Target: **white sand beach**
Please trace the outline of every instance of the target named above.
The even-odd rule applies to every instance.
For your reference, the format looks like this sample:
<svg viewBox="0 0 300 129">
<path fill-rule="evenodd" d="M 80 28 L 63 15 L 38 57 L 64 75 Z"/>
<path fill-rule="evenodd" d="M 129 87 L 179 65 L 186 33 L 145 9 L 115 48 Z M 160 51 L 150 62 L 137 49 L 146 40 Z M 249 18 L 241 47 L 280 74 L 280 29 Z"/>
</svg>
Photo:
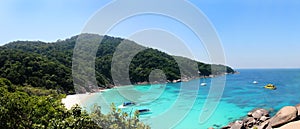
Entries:
<svg viewBox="0 0 300 129">
<path fill-rule="evenodd" d="M 73 106 L 77 104 L 81 106 L 82 106 L 81 103 L 85 101 L 91 97 L 95 94 L 97 93 L 97 92 L 95 93 L 89 93 L 81 94 L 67 95 L 65 99 L 64 97 L 62 100 L 63 105 L 64 104 L 67 109 L 71 109 L 72 107 Z M 99 90 L 99 92 L 102 92 L 107 90 L 105 89 L 103 90 Z"/>
<path fill-rule="evenodd" d="M 64 104 L 67 109 L 71 109 L 73 107 L 71 106 L 77 105 L 75 104 L 81 105 L 82 102 L 90 97 L 92 94 L 88 93 L 84 94 L 79 94 L 71 95 L 67 95 L 65 99 L 64 97 L 62 100 L 63 105 Z"/>
</svg>

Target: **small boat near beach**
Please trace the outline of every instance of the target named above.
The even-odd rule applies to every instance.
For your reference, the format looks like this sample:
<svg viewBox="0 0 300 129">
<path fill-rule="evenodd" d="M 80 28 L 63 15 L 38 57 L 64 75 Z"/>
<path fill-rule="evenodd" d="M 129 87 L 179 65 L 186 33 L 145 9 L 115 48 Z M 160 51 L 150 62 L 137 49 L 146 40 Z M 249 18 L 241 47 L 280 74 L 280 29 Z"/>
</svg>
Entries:
<svg viewBox="0 0 300 129">
<path fill-rule="evenodd" d="M 118 108 L 125 108 L 136 105 L 136 103 L 132 102 L 124 102 L 123 104 L 118 106 Z"/>
<path fill-rule="evenodd" d="M 136 111 L 141 115 L 144 114 L 149 114 L 150 112 L 151 114 L 150 109 L 140 109 Z"/>
<path fill-rule="evenodd" d="M 264 86 L 264 88 L 272 90 L 276 90 L 276 86 L 272 84 L 266 84 L 268 85 Z"/>
<path fill-rule="evenodd" d="M 136 104 L 133 102 L 125 102 L 124 101 L 123 106 L 132 106 Z"/>
</svg>

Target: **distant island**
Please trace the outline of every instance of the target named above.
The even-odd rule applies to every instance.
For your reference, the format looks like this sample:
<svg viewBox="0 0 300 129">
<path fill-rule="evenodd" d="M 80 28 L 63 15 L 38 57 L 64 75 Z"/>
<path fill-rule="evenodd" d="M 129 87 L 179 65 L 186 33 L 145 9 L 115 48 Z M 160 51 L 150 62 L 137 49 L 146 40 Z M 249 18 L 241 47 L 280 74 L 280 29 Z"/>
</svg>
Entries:
<svg viewBox="0 0 300 129">
<path fill-rule="evenodd" d="M 73 84 L 72 71 L 72 60 L 73 52 L 77 39 L 81 35 L 77 35 L 65 40 L 57 40 L 56 42 L 48 43 L 40 41 L 18 41 L 12 42 L 0 47 L 0 77 L 6 78 L 13 83 L 11 84 L 23 86 L 29 85 L 35 87 L 42 87 L 48 89 L 54 89 L 61 93 L 74 94 L 75 92 Z M 199 77 L 208 77 L 213 75 L 211 68 L 212 65 L 222 68 L 226 67 L 226 73 L 232 73 L 236 72 L 232 68 L 222 65 L 207 64 L 189 59 L 184 57 L 172 56 L 158 50 L 144 47 L 145 48 L 146 49 L 136 55 L 131 62 L 129 70 L 131 84 L 141 84 L 149 82 L 148 76 L 153 69 L 161 69 L 165 74 L 168 81 L 172 82 L 180 80 L 182 76 L 175 58 L 188 63 L 197 63 L 199 73 Z M 92 38 L 99 37 L 103 38 L 97 52 L 95 61 L 96 77 L 98 87 L 104 89 L 113 87 L 115 85 L 123 85 L 121 84 L 114 84 L 111 74 L 111 66 L 112 58 L 117 46 L 126 39 L 112 37 L 110 36 L 102 36 L 94 34 L 83 34 L 87 37 Z M 128 40 L 131 47 L 143 47 L 134 42 Z M 187 74 L 184 79 L 186 80 L 196 78 Z M 92 92 L 87 89 L 83 89 L 79 92 Z M 226 74 L 224 73 L 217 73 L 220 74 Z"/>
</svg>

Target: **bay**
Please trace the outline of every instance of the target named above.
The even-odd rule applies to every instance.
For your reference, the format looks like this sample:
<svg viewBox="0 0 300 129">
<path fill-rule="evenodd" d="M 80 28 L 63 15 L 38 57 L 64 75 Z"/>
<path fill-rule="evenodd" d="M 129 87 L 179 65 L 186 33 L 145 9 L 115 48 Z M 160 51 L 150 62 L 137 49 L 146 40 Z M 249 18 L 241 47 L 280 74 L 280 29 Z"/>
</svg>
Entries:
<svg viewBox="0 0 300 129">
<path fill-rule="evenodd" d="M 239 74 L 226 74 L 225 86 L 223 94 L 219 103 L 217 100 L 207 100 L 207 96 L 211 87 L 211 82 L 214 78 L 198 79 L 192 80 L 188 82 L 147 85 L 142 85 L 124 86 L 95 94 L 89 99 L 81 103 L 86 110 L 90 111 L 95 103 L 102 106 L 113 103 L 117 106 L 122 105 L 122 103 L 134 99 L 138 101 L 138 105 L 127 108 L 122 108 L 123 111 L 131 114 L 138 109 L 150 109 L 151 113 L 140 115 L 140 120 L 154 128 L 158 128 L 171 123 L 173 128 L 179 129 L 190 128 L 188 129 L 199 128 L 208 128 L 210 127 L 219 128 L 228 124 L 228 123 L 243 117 L 250 111 L 256 108 L 264 108 L 271 111 L 271 115 L 284 106 L 300 104 L 300 96 L 299 92 L 300 88 L 300 69 L 239 69 Z M 203 107 L 206 101 L 212 102 L 216 101 L 218 105 L 211 115 L 207 116 L 207 121 L 199 121 L 200 114 L 210 110 Z M 276 85 L 277 89 L 275 90 L 269 90 L 262 87 L 270 83 Z M 104 113 L 108 112 L 110 108 L 102 108 Z M 208 84 L 205 86 L 201 86 L 202 81 Z M 199 91 L 194 91 L 196 86 Z M 258 84 L 252 82 L 257 80 Z M 176 123 L 177 118 L 181 120 Z"/>
</svg>

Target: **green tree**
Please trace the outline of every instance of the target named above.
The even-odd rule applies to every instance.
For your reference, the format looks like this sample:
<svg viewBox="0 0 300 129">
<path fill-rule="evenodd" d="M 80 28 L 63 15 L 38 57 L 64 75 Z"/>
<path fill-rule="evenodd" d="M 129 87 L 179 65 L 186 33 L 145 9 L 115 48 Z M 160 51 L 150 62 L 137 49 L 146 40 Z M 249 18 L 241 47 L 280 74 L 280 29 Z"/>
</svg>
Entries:
<svg viewBox="0 0 300 129">
<path fill-rule="evenodd" d="M 94 109 L 90 115 L 80 107 L 76 105 L 69 110 L 67 110 L 61 102 L 61 99 L 66 95 L 59 94 L 50 90 L 41 89 L 37 89 L 33 87 L 27 88 L 18 88 L 14 91 L 9 92 L 8 88 L 11 84 L 7 79 L 1 78 L 0 79 L 0 128 L 7 129 L 21 129 L 26 128 L 31 129 L 67 129 L 65 128 L 74 129 L 91 129 L 89 128 L 98 129 L 120 129 L 129 128 L 146 129 L 150 127 L 138 121 L 138 116 L 130 117 L 125 113 L 118 109 L 118 111 L 114 105 L 112 105 L 112 111 L 107 114 L 102 114 L 99 106 L 95 106 L 95 111 Z M 43 93 L 43 94 L 36 92 L 38 91 Z"/>
</svg>

